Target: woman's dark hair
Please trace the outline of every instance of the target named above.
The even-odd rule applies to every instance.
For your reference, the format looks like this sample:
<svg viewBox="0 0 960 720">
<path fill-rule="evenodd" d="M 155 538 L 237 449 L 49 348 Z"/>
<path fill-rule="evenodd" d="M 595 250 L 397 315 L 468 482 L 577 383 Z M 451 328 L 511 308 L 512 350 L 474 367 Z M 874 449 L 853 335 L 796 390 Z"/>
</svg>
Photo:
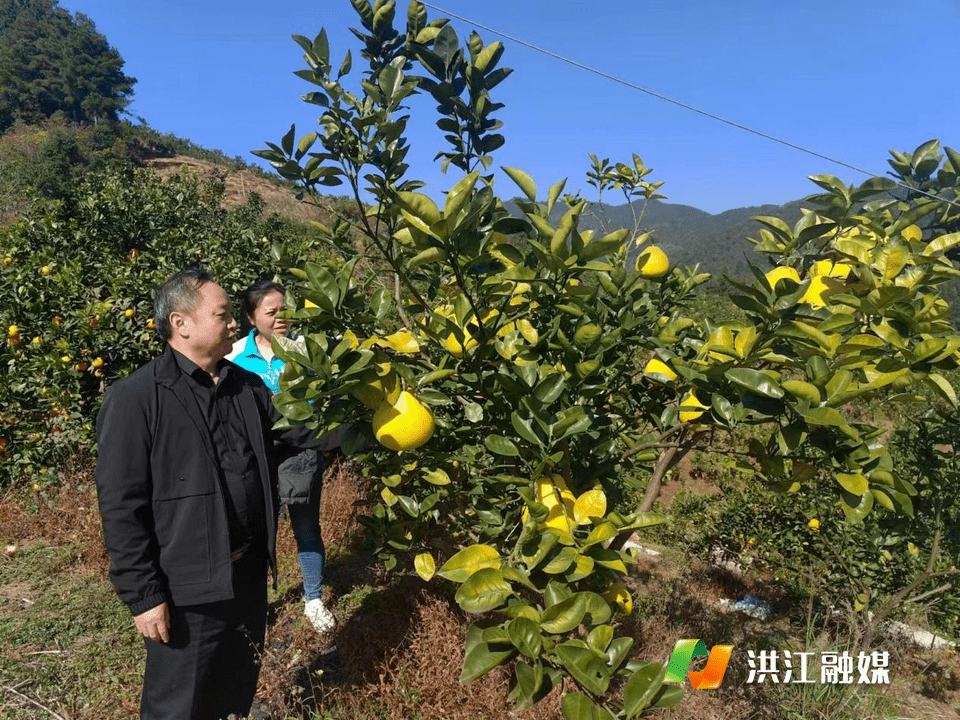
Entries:
<svg viewBox="0 0 960 720">
<path fill-rule="evenodd" d="M 285 292 L 282 286 L 268 277 L 264 277 L 254 283 L 245 290 L 243 300 L 241 322 L 241 335 L 247 334 L 252 327 L 249 318 L 254 315 L 256 309 L 264 297 L 275 290 L 283 294 Z"/>
</svg>

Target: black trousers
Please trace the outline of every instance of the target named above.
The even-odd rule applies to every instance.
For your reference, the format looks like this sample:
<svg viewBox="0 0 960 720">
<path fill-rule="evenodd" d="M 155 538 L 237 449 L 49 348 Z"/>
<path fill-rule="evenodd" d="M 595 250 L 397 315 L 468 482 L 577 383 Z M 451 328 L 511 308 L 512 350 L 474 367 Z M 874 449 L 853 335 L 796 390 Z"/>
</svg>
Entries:
<svg viewBox="0 0 960 720">
<path fill-rule="evenodd" d="M 264 551 L 250 551 L 233 565 L 234 600 L 171 608 L 170 642 L 166 644 L 145 639 L 147 655 L 141 704 L 141 720 L 220 720 L 233 713 L 244 717 L 249 711 L 255 694 L 260 667 L 259 658 L 265 635 L 267 600 L 267 560 Z"/>
</svg>

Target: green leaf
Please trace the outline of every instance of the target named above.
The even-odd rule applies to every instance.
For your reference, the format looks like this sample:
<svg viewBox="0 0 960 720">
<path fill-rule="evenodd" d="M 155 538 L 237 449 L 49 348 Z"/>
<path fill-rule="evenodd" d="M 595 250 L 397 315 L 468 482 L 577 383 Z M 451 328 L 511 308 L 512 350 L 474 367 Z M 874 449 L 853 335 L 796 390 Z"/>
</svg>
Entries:
<svg viewBox="0 0 960 720">
<path fill-rule="evenodd" d="M 511 422 L 514 428 L 522 439 L 539 446 L 543 447 L 543 442 L 533 429 L 531 422 L 523 418 L 515 411 L 511 415 Z"/>
<path fill-rule="evenodd" d="M 534 396 L 545 405 L 548 405 L 556 400 L 562 394 L 565 387 L 565 379 L 562 373 L 557 372 L 549 375 L 540 382 L 534 390 Z"/>
<path fill-rule="evenodd" d="M 448 474 L 443 469 L 432 469 L 423 473 L 423 477 L 425 481 L 433 485 L 442 486 L 450 484 L 451 480 Z"/>
<path fill-rule="evenodd" d="M 583 593 L 577 593 L 547 608 L 542 615 L 541 627 L 544 631 L 554 634 L 560 634 L 568 632 L 577 627 L 582 621 L 586 612 L 586 603 Z"/>
<path fill-rule="evenodd" d="M 407 266 L 412 269 L 434 262 L 439 262 L 447 259 L 448 255 L 447 251 L 439 247 L 430 247 L 423 250 L 409 260 Z"/>
<path fill-rule="evenodd" d="M 591 648 L 600 653 L 605 654 L 613 638 L 613 627 L 610 625 L 598 625 L 588 634 L 587 643 Z"/>
<path fill-rule="evenodd" d="M 606 692 L 610 680 L 609 673 L 603 660 L 591 649 L 574 644 L 570 640 L 556 647 L 557 654 L 561 662 L 575 680 L 585 689 L 595 695 L 602 695 Z"/>
<path fill-rule="evenodd" d="M 550 574 L 559 574 L 565 572 L 577 559 L 579 552 L 574 547 L 564 547 L 542 567 L 543 572 Z"/>
<path fill-rule="evenodd" d="M 314 414 L 314 410 L 311 404 L 307 401 L 303 399 L 293 397 L 288 391 L 284 391 L 273 396 L 273 403 L 277 410 L 287 419 L 293 422 L 301 422 L 312 418 Z"/>
<path fill-rule="evenodd" d="M 551 212 L 556 201 L 559 197 L 565 185 L 566 179 L 559 181 L 550 187 L 548 191 L 548 195 L 546 207 L 548 215 Z"/>
<path fill-rule="evenodd" d="M 419 516 L 420 507 L 418 501 L 414 498 L 405 495 L 401 495 L 396 497 L 401 507 L 410 517 L 415 518 Z"/>
<path fill-rule="evenodd" d="M 866 492 L 861 496 L 852 495 L 845 492 L 842 495 L 842 501 L 840 505 L 848 521 L 852 523 L 859 523 L 869 514 L 872 509 L 874 502 L 874 497 L 872 493 Z"/>
<path fill-rule="evenodd" d="M 856 496 L 862 496 L 867 490 L 869 486 L 869 480 L 861 473 L 837 473 L 836 478 L 838 483 L 848 492 Z"/>
<path fill-rule="evenodd" d="M 482 406 L 475 402 L 469 402 L 464 405 L 464 416 L 469 422 L 474 423 L 480 422 L 483 418 L 483 410 Z"/>
<path fill-rule="evenodd" d="M 521 170 L 507 167 L 500 168 L 512 179 L 531 202 L 536 202 L 536 186 L 534 181 L 528 174 Z"/>
<path fill-rule="evenodd" d="M 460 679 L 460 684 L 466 684 L 480 677 L 503 663 L 515 654 L 516 650 L 510 648 L 503 650 L 492 650 L 489 643 L 480 642 L 466 653 Z"/>
<path fill-rule="evenodd" d="M 584 543 L 584 547 L 588 547 L 595 544 L 602 543 L 614 537 L 619 533 L 617 529 L 611 522 L 603 522 L 593 528 Z"/>
<path fill-rule="evenodd" d="M 288 157 L 293 155 L 295 134 L 295 124 L 293 124 L 288 132 L 281 138 L 281 146 L 284 153 Z"/>
<path fill-rule="evenodd" d="M 532 659 L 539 657 L 542 646 L 542 638 L 538 623 L 527 617 L 515 617 L 507 626 L 507 631 L 514 646 L 525 656 Z"/>
<path fill-rule="evenodd" d="M 561 703 L 561 708 L 565 720 L 614 720 L 614 716 L 606 709 L 598 705 L 587 695 L 581 692 L 564 694 Z"/>
<path fill-rule="evenodd" d="M 508 697 L 514 704 L 517 711 L 531 707 L 536 701 L 544 679 L 542 663 L 538 662 L 531 665 L 519 659 L 514 665 Z"/>
<path fill-rule="evenodd" d="M 505 564 L 501 566 L 501 572 L 504 578 L 509 582 L 516 582 L 533 591 L 539 592 L 539 588 L 533 584 L 525 570 L 518 566 Z M 536 619 L 539 621 L 539 614 Z"/>
<path fill-rule="evenodd" d="M 652 704 L 654 698 L 662 686 L 666 670 L 665 666 L 658 663 L 649 663 L 633 673 L 627 682 L 624 691 L 624 709 L 627 718 L 635 717 Z"/>
<path fill-rule="evenodd" d="M 480 613 L 487 612 L 502 605 L 513 592 L 512 588 L 504 579 L 499 569 L 488 567 L 477 571 L 470 575 L 457 591 L 455 598 L 457 602 L 463 610 L 473 613 Z"/>
<path fill-rule="evenodd" d="M 925 384 L 932 389 L 942 398 L 952 405 L 952 407 L 957 407 L 958 401 L 954 388 L 944 377 L 935 373 L 933 373 L 922 379 Z"/>
<path fill-rule="evenodd" d="M 473 189 L 479 176 L 479 169 L 463 177 L 447 194 L 444 210 L 444 216 L 449 219 L 457 216 L 466 203 L 470 200 Z"/>
<path fill-rule="evenodd" d="M 573 583 L 583 579 L 591 575 L 594 570 L 595 563 L 593 558 L 582 555 L 577 555 L 574 566 L 566 573 L 565 577 L 568 582 Z"/>
<path fill-rule="evenodd" d="M 545 532 L 533 537 L 524 544 L 521 549 L 521 557 L 529 571 L 533 571 L 550 551 L 557 543 L 559 539 L 558 533 L 550 532 Z"/>
<path fill-rule="evenodd" d="M 419 193 L 409 192 L 399 192 L 398 197 L 401 207 L 401 214 L 412 226 L 433 237 L 439 239 L 432 226 L 440 221 L 441 217 L 439 209 L 433 201 L 427 196 Z"/>
<path fill-rule="evenodd" d="M 414 560 L 414 566 L 417 573 L 425 582 L 431 580 L 435 573 L 435 562 L 431 553 L 419 553 Z"/>
<path fill-rule="evenodd" d="M 462 549 L 447 561 L 438 572 L 442 577 L 453 582 L 463 583 L 473 574 L 483 569 L 499 569 L 501 562 L 500 555 L 496 549 L 488 545 L 476 544 Z"/>
<path fill-rule="evenodd" d="M 760 371 L 747 368 L 735 368 L 725 371 L 725 377 L 735 384 L 759 395 L 770 398 L 779 399 L 784 396 L 784 391 L 775 380 Z"/>
<path fill-rule="evenodd" d="M 935 258 L 940 257 L 960 243 L 960 233 L 952 233 L 939 236 L 930 241 L 921 253 L 922 256 L 928 258 Z"/>
<path fill-rule="evenodd" d="M 679 705 L 683 698 L 683 691 L 681 687 L 676 685 L 663 685 L 654 700 L 649 709 L 665 709 Z"/>
<path fill-rule="evenodd" d="M 564 600 L 569 598 L 573 595 L 573 591 L 568 584 L 554 580 L 550 580 L 544 592 L 544 602 L 548 608 L 553 606 Z"/>
<path fill-rule="evenodd" d="M 493 453 L 498 455 L 515 457 L 521 455 L 515 443 L 510 439 L 501 435 L 493 434 L 487 435 L 484 439 L 484 446 Z"/>
<path fill-rule="evenodd" d="M 609 645 L 606 651 L 607 663 L 608 667 L 615 671 L 623 663 L 634 643 L 633 638 L 627 637 L 621 637 L 613 640 Z"/>
<path fill-rule="evenodd" d="M 833 426 L 841 427 L 847 425 L 846 421 L 840 413 L 835 408 L 827 407 L 816 407 L 802 413 L 802 416 L 809 422 L 816 425 Z"/>
<path fill-rule="evenodd" d="M 602 256 L 605 256 L 621 247 L 629 231 L 626 229 L 622 229 L 607 235 L 600 239 L 592 241 L 579 253 L 579 257 L 582 262 L 586 262 Z"/>
<path fill-rule="evenodd" d="M 418 386 L 422 387 L 432 383 L 444 380 L 455 374 L 456 370 L 452 369 L 439 369 L 426 374 L 417 382 Z"/>
<path fill-rule="evenodd" d="M 798 398 L 805 400 L 812 406 L 818 406 L 821 401 L 821 396 L 820 389 L 810 383 L 801 380 L 793 379 L 788 379 L 781 384 L 785 391 Z"/>
</svg>

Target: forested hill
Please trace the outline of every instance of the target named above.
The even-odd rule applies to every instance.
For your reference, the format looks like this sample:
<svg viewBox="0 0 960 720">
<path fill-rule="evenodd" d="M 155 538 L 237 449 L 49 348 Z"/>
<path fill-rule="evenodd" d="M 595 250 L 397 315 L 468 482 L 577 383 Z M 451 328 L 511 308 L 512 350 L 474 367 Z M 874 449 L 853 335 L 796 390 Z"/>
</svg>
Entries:
<svg viewBox="0 0 960 720">
<path fill-rule="evenodd" d="M 764 205 L 733 209 L 714 215 L 690 206 L 663 202 L 654 200 L 648 204 L 642 217 L 641 226 L 644 231 L 652 232 L 655 242 L 665 250 L 674 264 L 701 264 L 702 269 L 716 274 L 725 273 L 737 276 L 749 275 L 748 262 L 766 268 L 765 258 L 755 253 L 748 237 L 756 238 L 762 225 L 752 218 L 759 215 L 778 217 L 792 226 L 800 219 L 803 201 L 798 200 L 782 205 Z M 634 212 L 639 218 L 644 202 L 639 201 L 634 204 L 634 211 L 627 205 L 613 206 L 595 205 L 581 218 L 581 227 L 585 229 L 613 229 L 634 227 Z M 566 208 L 558 202 L 550 219 L 556 223 Z M 507 206 L 515 215 L 520 212 L 509 202 Z"/>
</svg>

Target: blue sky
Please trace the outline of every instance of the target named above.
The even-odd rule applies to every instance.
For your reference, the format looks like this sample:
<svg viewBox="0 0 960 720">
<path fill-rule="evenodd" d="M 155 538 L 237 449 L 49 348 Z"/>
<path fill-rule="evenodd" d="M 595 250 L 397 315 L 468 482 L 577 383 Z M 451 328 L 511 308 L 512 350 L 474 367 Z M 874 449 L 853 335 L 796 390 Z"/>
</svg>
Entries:
<svg viewBox="0 0 960 720">
<path fill-rule="evenodd" d="M 433 5 L 701 109 L 878 174 L 886 173 L 888 149 L 911 150 L 932 137 L 960 149 L 960 76 L 956 72 L 956 28 L 960 26 L 960 4 L 955 0 L 774 2 L 770 0 L 650 0 L 646 2 L 514 0 L 437 0 Z M 130 111 L 157 128 L 253 161 L 250 151 L 280 138 L 295 121 L 299 136 L 313 129 L 318 110 L 298 100 L 311 87 L 292 73 L 305 66 L 291 33 L 312 37 L 324 26 L 335 62 L 352 49 L 355 79 L 361 68 L 357 42 L 347 28 L 360 25 L 349 0 L 197 2 L 193 0 L 157 0 L 149 4 L 124 0 L 61 0 L 61 7 L 88 15 L 126 61 L 125 72 L 138 78 Z M 649 179 L 663 181 L 668 202 L 688 204 L 713 213 L 736 207 L 790 201 L 817 191 L 806 176 L 825 172 L 859 184 L 865 176 L 682 109 L 503 39 L 506 49 L 501 64 L 515 69 L 493 99 L 507 104 L 499 114 L 508 143 L 494 155 L 494 165 L 523 168 L 541 188 L 568 177 L 567 189 L 591 194 L 583 179 L 591 153 L 627 162 L 635 151 L 654 172 Z M 428 182 L 426 191 L 436 197 L 457 181 L 452 172 L 445 177 L 431 158 L 443 147 L 429 98 L 412 103 L 410 173 Z M 497 180 L 502 196 L 517 192 L 505 175 Z M 453 20 L 462 38 L 475 28 L 468 22 Z M 480 29 L 485 43 L 502 38 Z M 428 9 L 430 20 L 447 14 Z M 405 16 L 406 2 L 399 0 L 399 15 Z"/>
</svg>

